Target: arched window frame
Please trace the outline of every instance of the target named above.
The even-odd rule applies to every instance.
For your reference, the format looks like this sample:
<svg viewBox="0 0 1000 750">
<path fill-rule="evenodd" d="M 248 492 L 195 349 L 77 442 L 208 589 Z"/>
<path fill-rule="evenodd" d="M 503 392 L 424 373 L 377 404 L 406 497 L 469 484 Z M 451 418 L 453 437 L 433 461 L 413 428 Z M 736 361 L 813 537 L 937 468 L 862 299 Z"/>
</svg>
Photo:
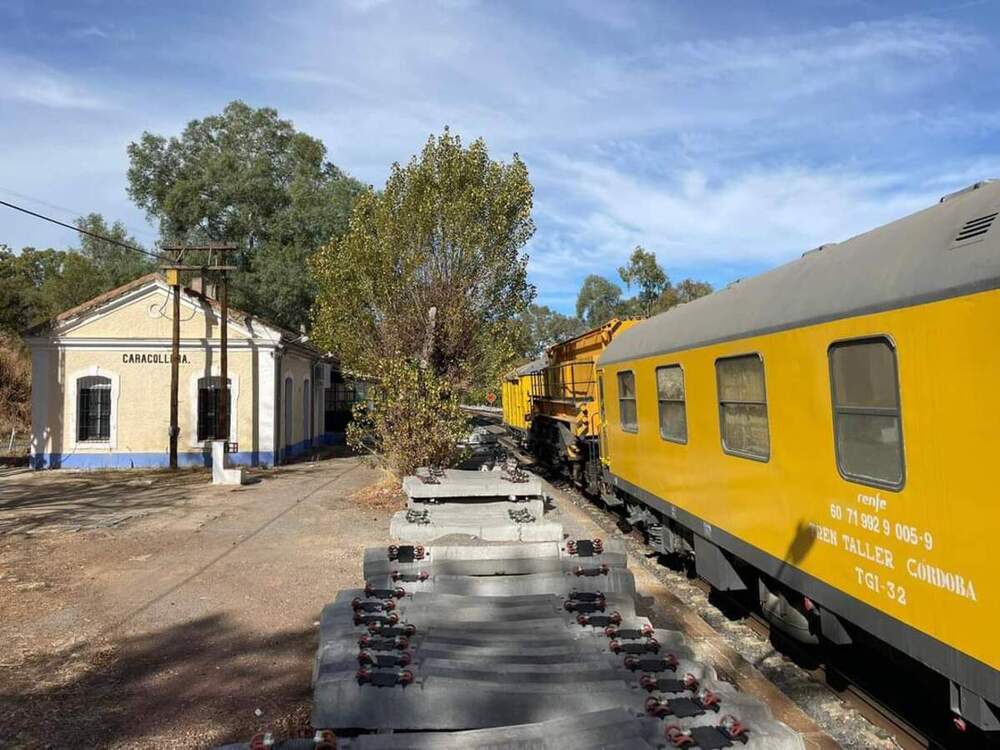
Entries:
<svg viewBox="0 0 1000 750">
<path fill-rule="evenodd" d="M 207 377 L 220 378 L 221 374 L 218 368 L 213 367 L 210 375 L 200 372 L 192 374 L 189 381 L 189 417 L 187 443 L 190 447 L 199 448 L 206 448 L 210 446 L 211 440 L 198 440 L 198 401 L 200 384 L 201 380 Z M 229 441 L 238 445 L 238 408 L 240 388 L 239 376 L 229 372 L 228 377 L 229 383 L 230 409 L 229 416 L 230 420 Z"/>
<path fill-rule="evenodd" d="M 70 386 L 65 411 L 67 417 L 64 429 L 63 441 L 73 449 L 88 450 L 92 449 L 111 450 L 117 448 L 118 426 L 118 407 L 120 391 L 120 378 L 116 372 L 95 366 L 71 372 L 67 382 Z M 110 403 L 109 436 L 108 441 L 96 440 L 78 441 L 78 404 L 80 380 L 93 377 L 101 377 L 110 381 Z"/>
<path fill-rule="evenodd" d="M 309 444 L 312 439 L 312 412 L 314 408 L 312 388 L 312 384 L 310 379 L 306 378 L 303 383 L 302 400 L 302 430 L 303 442 Z"/>
<path fill-rule="evenodd" d="M 294 444 L 294 397 L 295 389 L 293 376 L 289 374 L 285 376 L 282 387 L 282 426 L 283 430 L 282 441 L 282 448 L 289 451 Z"/>
</svg>

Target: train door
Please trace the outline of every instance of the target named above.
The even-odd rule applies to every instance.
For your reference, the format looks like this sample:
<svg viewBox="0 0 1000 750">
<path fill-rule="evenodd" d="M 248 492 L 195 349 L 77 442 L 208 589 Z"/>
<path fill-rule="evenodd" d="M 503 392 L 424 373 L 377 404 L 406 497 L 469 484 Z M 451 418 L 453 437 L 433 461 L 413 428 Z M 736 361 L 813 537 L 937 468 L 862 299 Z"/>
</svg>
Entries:
<svg viewBox="0 0 1000 750">
<path fill-rule="evenodd" d="M 604 378 L 604 374 L 603 370 L 597 370 L 598 401 L 599 411 L 599 424 L 598 429 L 600 456 L 601 463 L 605 465 L 610 465 L 607 447 L 606 420 L 605 401 Z"/>
</svg>

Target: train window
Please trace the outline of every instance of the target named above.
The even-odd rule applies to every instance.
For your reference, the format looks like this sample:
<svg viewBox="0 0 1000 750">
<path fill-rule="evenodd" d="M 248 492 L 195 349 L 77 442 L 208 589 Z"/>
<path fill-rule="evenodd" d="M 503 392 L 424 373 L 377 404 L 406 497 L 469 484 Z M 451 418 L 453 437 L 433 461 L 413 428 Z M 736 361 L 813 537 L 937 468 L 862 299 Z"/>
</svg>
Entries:
<svg viewBox="0 0 1000 750">
<path fill-rule="evenodd" d="M 661 437 L 670 441 L 682 443 L 687 443 L 687 430 L 685 404 L 685 388 L 683 371 L 680 365 L 670 365 L 656 369 L 656 375 L 660 431 Z"/>
<path fill-rule="evenodd" d="M 630 371 L 624 371 L 617 374 L 618 383 L 620 419 L 621 427 L 624 431 L 633 432 L 638 432 L 636 399 L 635 378 L 634 373 Z"/>
<path fill-rule="evenodd" d="M 768 419 L 763 361 L 759 355 L 754 354 L 716 360 L 716 368 L 720 415 L 720 429 L 724 452 L 763 461 L 769 460 L 770 452 Z"/>
<path fill-rule="evenodd" d="M 829 350 L 829 360 L 838 469 L 844 477 L 861 483 L 895 489 L 901 488 L 904 480 L 904 466 L 896 353 L 893 345 L 886 337 L 834 343 Z"/>
</svg>

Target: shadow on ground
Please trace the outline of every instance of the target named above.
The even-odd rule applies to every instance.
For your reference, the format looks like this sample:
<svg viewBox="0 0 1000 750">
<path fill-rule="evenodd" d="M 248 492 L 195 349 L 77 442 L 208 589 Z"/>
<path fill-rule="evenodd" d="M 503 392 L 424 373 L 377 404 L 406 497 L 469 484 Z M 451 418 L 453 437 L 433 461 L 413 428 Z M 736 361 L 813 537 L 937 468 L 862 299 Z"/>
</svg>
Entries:
<svg viewBox="0 0 1000 750">
<path fill-rule="evenodd" d="M 203 488 L 210 476 L 206 471 L 185 471 L 175 475 L 161 473 L 125 474 L 117 471 L 116 476 L 105 473 L 49 477 L 20 476 L 7 478 L 0 483 L 0 535 L 15 533 L 33 533 L 45 530 L 70 530 L 76 528 L 98 528 L 114 526 L 126 520 L 168 508 L 190 495 L 194 487 Z"/>
<path fill-rule="evenodd" d="M 307 723 L 310 692 L 309 668 L 317 634 L 313 627 L 260 636 L 237 625 L 224 615 L 213 615 L 148 634 L 134 636 L 96 646 L 86 646 L 73 653 L 38 658 L 13 670 L 0 670 L 0 747 L 29 748 L 39 747 L 82 748 L 117 746 L 180 747 L 209 747 L 224 742 L 245 740 L 259 729 L 272 728 L 287 733 Z"/>
</svg>

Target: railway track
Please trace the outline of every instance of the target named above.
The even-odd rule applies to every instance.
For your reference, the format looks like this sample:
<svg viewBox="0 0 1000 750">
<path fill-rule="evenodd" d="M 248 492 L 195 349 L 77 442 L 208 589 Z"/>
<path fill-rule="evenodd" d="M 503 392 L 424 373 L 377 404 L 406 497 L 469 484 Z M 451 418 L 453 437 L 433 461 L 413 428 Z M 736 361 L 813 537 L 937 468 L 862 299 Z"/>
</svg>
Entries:
<svg viewBox="0 0 1000 750">
<path fill-rule="evenodd" d="M 862 688 L 850 681 L 850 677 L 835 669 L 822 665 L 806 670 L 819 684 L 829 687 L 833 683 L 845 684 L 844 688 L 838 691 L 831 688 L 830 692 L 874 725 L 889 733 L 901 750 L 922 750 L 935 749 L 943 746 L 936 743 L 925 733 Z M 771 639 L 774 634 L 770 625 L 759 613 L 748 610 L 744 622 L 750 629 L 763 638 Z M 709 583 L 699 578 L 692 582 L 708 595 L 714 591 Z M 795 644 L 791 643 L 787 645 L 794 649 Z"/>
<path fill-rule="evenodd" d="M 732 620 L 733 612 L 741 614 L 743 623 L 760 638 L 770 640 L 783 655 L 791 660 L 817 684 L 826 689 L 831 695 L 890 737 L 901 750 L 970 750 L 984 747 L 982 735 L 962 735 L 953 732 L 948 736 L 925 726 L 925 722 L 910 718 L 911 714 L 898 711 L 863 686 L 867 681 L 865 675 L 847 672 L 834 666 L 823 663 L 816 664 L 817 654 L 806 646 L 793 641 L 771 627 L 761 614 L 748 607 L 737 598 L 715 590 L 706 580 L 696 577 L 689 582 L 713 600 L 726 602 L 725 615 Z M 564 477 L 547 475 L 546 479 L 556 488 L 579 504 L 599 511 L 605 520 L 601 525 L 609 535 L 629 539 L 638 546 L 648 548 L 638 531 L 625 533 L 621 530 L 619 517 Z M 662 567 L 658 561 L 639 556 L 652 566 Z M 915 685 L 914 693 L 923 690 L 924 685 Z M 812 713 L 809 706 L 799 705 L 808 713 Z M 795 701 L 796 695 L 789 695 Z"/>
</svg>

